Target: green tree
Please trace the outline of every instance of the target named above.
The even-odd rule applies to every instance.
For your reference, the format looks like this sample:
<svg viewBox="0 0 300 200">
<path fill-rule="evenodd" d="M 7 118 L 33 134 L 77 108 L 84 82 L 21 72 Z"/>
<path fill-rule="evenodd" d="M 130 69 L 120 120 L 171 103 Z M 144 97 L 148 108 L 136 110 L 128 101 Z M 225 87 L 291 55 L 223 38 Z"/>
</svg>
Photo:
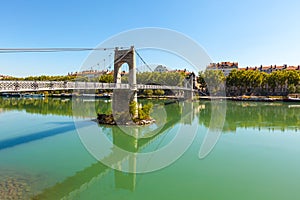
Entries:
<svg viewBox="0 0 300 200">
<path fill-rule="evenodd" d="M 104 83 L 113 83 L 114 82 L 114 78 L 113 75 L 109 74 L 103 74 L 105 75 L 101 75 L 99 78 L 99 82 Z"/>
<path fill-rule="evenodd" d="M 150 115 L 152 111 L 153 105 L 152 103 L 148 103 L 148 104 L 143 105 L 141 109 L 140 107 L 138 110 L 138 118 L 141 120 L 146 120 L 150 119 Z"/>
<path fill-rule="evenodd" d="M 205 81 L 204 72 L 202 71 L 201 70 L 198 74 L 197 81 L 200 85 L 201 88 L 203 88 L 207 87 L 207 85 Z"/>
<path fill-rule="evenodd" d="M 158 90 L 154 90 L 154 94 L 160 96 L 164 95 L 165 91 L 164 93 L 164 90 L 156 89 Z"/>
<path fill-rule="evenodd" d="M 149 89 L 150 90 L 144 90 L 143 93 L 147 96 L 151 97 L 153 94 L 153 90 Z"/>
<path fill-rule="evenodd" d="M 204 79 L 207 85 L 207 88 L 210 94 L 218 95 L 224 89 L 225 85 L 225 76 L 223 72 L 219 70 L 206 70 L 204 73 Z"/>
</svg>

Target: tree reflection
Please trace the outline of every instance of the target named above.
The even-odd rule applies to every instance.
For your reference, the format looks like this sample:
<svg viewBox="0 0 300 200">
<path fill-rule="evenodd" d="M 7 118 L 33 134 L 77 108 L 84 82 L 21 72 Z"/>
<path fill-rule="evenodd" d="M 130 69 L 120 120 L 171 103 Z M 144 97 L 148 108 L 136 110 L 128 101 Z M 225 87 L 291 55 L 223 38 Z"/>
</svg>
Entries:
<svg viewBox="0 0 300 200">
<path fill-rule="evenodd" d="M 223 132 L 229 132 L 236 131 L 237 128 L 256 128 L 260 129 L 265 128 L 273 130 L 277 129 L 278 130 L 295 129 L 296 131 L 299 126 L 300 128 L 300 118 L 299 105 L 293 105 L 285 103 L 272 103 L 250 102 L 227 102 L 227 106 L 226 117 L 223 129 Z M 209 127 L 210 125 L 211 111 L 211 102 L 203 102 L 203 108 L 199 115 L 199 124 L 203 124 L 204 126 Z"/>
</svg>

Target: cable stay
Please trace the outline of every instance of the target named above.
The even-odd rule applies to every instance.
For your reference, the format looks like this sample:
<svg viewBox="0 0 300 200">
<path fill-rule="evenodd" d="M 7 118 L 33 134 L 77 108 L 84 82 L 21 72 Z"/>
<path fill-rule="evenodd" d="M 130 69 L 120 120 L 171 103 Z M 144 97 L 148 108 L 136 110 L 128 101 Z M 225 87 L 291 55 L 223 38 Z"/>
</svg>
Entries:
<svg viewBox="0 0 300 200">
<path fill-rule="evenodd" d="M 114 47 L 110 47 L 108 48 L 0 48 L 0 53 L 42 53 L 61 52 L 72 52 L 89 51 L 104 51 L 113 50 L 116 48 Z M 120 49 L 128 49 L 128 47 L 117 47 Z"/>
</svg>

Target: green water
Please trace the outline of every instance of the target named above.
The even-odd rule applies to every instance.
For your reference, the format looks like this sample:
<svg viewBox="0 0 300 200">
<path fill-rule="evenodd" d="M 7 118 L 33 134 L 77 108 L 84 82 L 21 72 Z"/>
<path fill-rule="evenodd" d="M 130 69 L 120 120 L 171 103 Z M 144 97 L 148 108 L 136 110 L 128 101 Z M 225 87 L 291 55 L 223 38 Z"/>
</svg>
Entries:
<svg viewBox="0 0 300 200">
<path fill-rule="evenodd" d="M 153 116 L 158 123 L 149 126 L 129 129 L 145 135 L 151 132 L 156 134 L 149 137 L 138 140 L 124 133 L 124 128 L 105 126 L 99 126 L 90 120 L 95 117 L 94 108 L 99 112 L 110 112 L 111 102 L 100 100 L 95 101 L 77 100 L 80 105 L 79 112 L 72 112 L 72 100 L 50 99 L 24 99 L 0 98 L 0 182 L 6 182 L 8 178 L 12 177 L 18 181 L 26 182 L 28 189 L 21 192 L 24 198 L 45 199 L 159 199 L 298 199 L 300 195 L 300 137 L 299 133 L 300 121 L 300 104 L 240 102 L 227 102 L 226 115 L 221 137 L 209 155 L 203 159 L 198 158 L 199 149 L 211 124 L 212 106 L 209 101 L 188 103 L 178 103 L 163 105 L 164 101 L 154 101 L 154 109 Z M 138 174 L 127 173 L 110 168 L 98 161 L 87 151 L 78 134 L 90 126 L 96 126 L 100 134 L 104 135 L 117 146 L 130 152 L 150 152 L 163 148 L 175 138 L 178 131 L 184 131 L 189 134 L 190 126 L 197 125 L 197 135 L 192 144 L 184 154 L 174 163 L 160 170 L 148 173 Z M 0 189 L 0 197 L 7 195 L 4 187 Z M 87 126 L 75 126 L 74 121 Z M 110 149 L 106 154 L 108 155 L 114 150 Z"/>
</svg>

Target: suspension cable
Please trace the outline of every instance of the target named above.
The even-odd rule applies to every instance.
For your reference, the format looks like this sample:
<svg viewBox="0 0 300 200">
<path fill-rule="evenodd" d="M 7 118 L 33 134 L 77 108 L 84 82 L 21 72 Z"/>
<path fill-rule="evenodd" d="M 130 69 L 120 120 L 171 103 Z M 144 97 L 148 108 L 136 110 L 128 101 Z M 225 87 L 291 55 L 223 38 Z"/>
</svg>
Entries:
<svg viewBox="0 0 300 200">
<path fill-rule="evenodd" d="M 86 51 L 103 51 L 112 50 L 116 48 L 110 47 L 108 48 L 0 48 L 0 53 L 43 53 L 60 52 L 69 52 Z M 119 47 L 119 49 L 126 49 L 129 47 Z"/>
<path fill-rule="evenodd" d="M 151 69 L 149 70 L 153 72 L 153 70 L 144 60 L 136 50 L 135 51 L 135 52 L 141 60 L 147 67 L 149 69 Z"/>
</svg>

